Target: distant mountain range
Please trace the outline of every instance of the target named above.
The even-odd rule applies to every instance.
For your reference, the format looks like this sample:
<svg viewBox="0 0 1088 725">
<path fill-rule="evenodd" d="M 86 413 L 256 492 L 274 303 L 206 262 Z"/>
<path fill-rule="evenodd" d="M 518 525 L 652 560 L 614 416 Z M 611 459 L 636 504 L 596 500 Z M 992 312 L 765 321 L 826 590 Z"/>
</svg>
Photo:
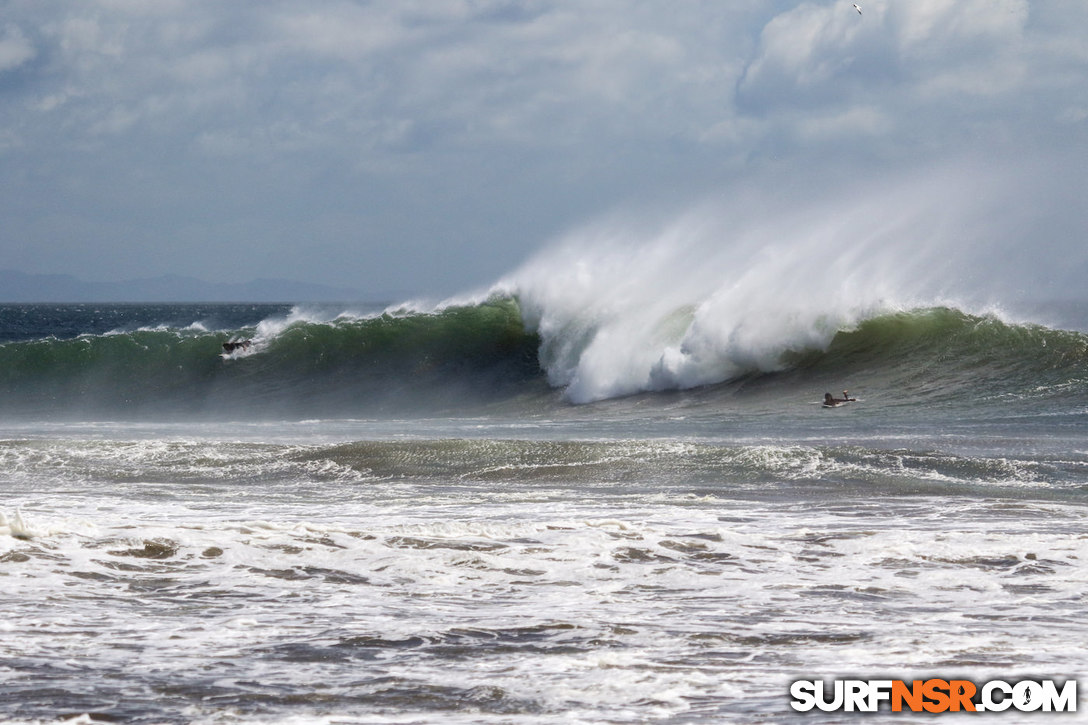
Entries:
<svg viewBox="0 0 1088 725">
<path fill-rule="evenodd" d="M 87 282 L 68 275 L 51 275 L 29 274 L 12 270 L 0 270 L 0 303 L 73 302 L 317 302 L 388 301 L 386 295 L 365 295 L 359 290 L 279 279 L 257 279 L 240 283 L 219 284 L 185 276 L 171 275 L 115 282 Z"/>
</svg>

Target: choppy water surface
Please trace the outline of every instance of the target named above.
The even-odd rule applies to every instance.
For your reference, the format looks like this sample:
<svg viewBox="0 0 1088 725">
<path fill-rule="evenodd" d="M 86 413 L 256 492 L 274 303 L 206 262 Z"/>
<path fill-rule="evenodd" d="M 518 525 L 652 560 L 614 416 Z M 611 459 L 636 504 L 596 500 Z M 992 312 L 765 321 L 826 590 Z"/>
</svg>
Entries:
<svg viewBox="0 0 1088 725">
<path fill-rule="evenodd" d="M 46 435 L 15 427 L 1 444 L 5 517 L 0 529 L 2 713 L 11 720 L 50 721 L 76 715 L 131 722 L 743 722 L 803 719 L 788 708 L 788 682 L 810 677 L 958 675 L 978 679 L 1075 674 L 1088 664 L 1079 633 L 1086 613 L 1088 453 L 996 457 L 889 448 L 654 439 L 585 441 L 452 435 L 465 422 L 431 421 L 447 436 L 404 440 L 394 426 L 357 424 L 356 436 L 315 443 L 294 424 L 238 426 L 229 441 L 221 429 L 138 426 L 54 426 Z"/>
<path fill-rule="evenodd" d="M 528 285 L 457 303 L 362 310 L 245 306 L 8 306 L 0 313 L 0 720 L 40 723 L 69 719 L 139 723 L 374 722 L 477 723 L 839 721 L 840 715 L 793 712 L 788 693 L 793 679 L 954 677 L 974 680 L 1075 677 L 1088 670 L 1082 634 L 1088 581 L 1088 325 L 1051 326 L 938 304 L 916 307 L 857 305 L 779 315 L 773 294 L 740 321 L 711 285 L 698 305 L 677 292 L 648 305 L 560 295 Z M 857 402 L 823 409 L 822 394 L 846 388 Z M 221 343 L 242 339 L 251 346 L 228 352 Z"/>
</svg>

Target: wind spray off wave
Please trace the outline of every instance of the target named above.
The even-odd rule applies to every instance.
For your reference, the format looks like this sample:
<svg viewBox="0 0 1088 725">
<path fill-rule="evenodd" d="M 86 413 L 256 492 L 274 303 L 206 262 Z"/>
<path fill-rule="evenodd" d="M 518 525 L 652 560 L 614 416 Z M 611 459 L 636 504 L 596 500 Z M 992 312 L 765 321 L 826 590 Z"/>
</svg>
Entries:
<svg viewBox="0 0 1088 725">
<path fill-rule="evenodd" d="M 569 401 L 586 402 L 641 392 L 691 388 L 783 368 L 785 353 L 826 348 L 836 334 L 883 313 L 949 304 L 966 307 L 986 293 L 983 288 L 972 289 L 964 278 L 983 259 L 993 258 L 992 208 L 971 198 L 952 207 L 948 202 L 965 181 L 955 175 L 915 180 L 860 197 L 844 193 L 841 198 L 796 206 L 743 194 L 723 202 L 708 203 L 664 223 L 613 217 L 572 233 L 499 284 L 495 290 L 518 298 L 528 326 L 542 336 L 541 361 L 552 384 L 564 388 Z"/>
<path fill-rule="evenodd" d="M 7 418 L 121 417 L 350 418 L 369 415 L 458 414 L 498 405 L 518 416 L 550 415 L 575 403 L 738 382 L 687 396 L 718 411 L 732 405 L 731 392 L 758 380 L 775 395 L 781 410 L 841 385 L 902 393 L 996 400 L 1029 387 L 1078 392 L 1087 377 L 1084 334 L 1015 323 L 1007 313 L 1011 278 L 1019 285 L 1024 272 L 1003 253 L 1024 239 L 1023 230 L 999 212 L 1020 211 L 991 190 L 968 187 L 962 176 L 945 175 L 799 205 L 754 193 L 705 204 L 662 221 L 645 214 L 617 215 L 570 234 L 479 296 L 369 310 L 274 308 L 245 310 L 126 307 L 87 317 L 88 310 L 10 307 L 18 328 L 0 338 L 0 409 Z M 252 344 L 224 358 L 222 343 L 242 338 Z M 1057 262 L 1036 253 L 1033 269 L 1046 274 Z M 979 380 L 993 383 L 980 398 Z M 915 375 L 927 370 L 925 386 Z"/>
</svg>

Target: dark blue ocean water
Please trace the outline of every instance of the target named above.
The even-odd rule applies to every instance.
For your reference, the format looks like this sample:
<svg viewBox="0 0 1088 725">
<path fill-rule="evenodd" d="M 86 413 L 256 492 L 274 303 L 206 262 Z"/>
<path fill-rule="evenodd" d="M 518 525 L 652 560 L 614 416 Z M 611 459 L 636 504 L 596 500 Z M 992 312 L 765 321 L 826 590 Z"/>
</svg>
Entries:
<svg viewBox="0 0 1088 725">
<path fill-rule="evenodd" d="M 160 328 L 183 329 L 199 327 L 209 330 L 228 330 L 254 326 L 262 320 L 277 315 L 287 315 L 292 305 L 252 304 L 106 304 L 102 303 L 68 304 L 39 303 L 35 304 L 0 304 L 0 343 L 38 339 L 51 337 L 66 339 L 84 335 L 101 335 L 111 332 L 130 332 L 143 328 Z"/>
</svg>

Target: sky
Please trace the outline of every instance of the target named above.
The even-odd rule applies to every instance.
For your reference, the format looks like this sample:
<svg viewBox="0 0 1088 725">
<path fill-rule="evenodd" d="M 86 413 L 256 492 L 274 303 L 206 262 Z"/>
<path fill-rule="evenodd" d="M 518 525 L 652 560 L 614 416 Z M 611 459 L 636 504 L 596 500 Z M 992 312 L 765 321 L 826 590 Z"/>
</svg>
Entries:
<svg viewBox="0 0 1088 725">
<path fill-rule="evenodd" d="M 0 268 L 102 281 L 179 274 L 217 282 L 275 277 L 346 287 L 379 297 L 390 291 L 447 294 L 490 283 L 579 226 L 619 210 L 678 207 L 718 198 L 849 194 L 951 166 L 1010 180 L 1012 197 L 1037 210 L 1020 228 L 1019 249 L 1004 249 L 1024 265 L 1084 248 L 1083 187 L 1088 150 L 1088 4 L 1082 0 L 864 0 L 860 15 L 851 2 L 771 0 L 318 0 L 0 0 Z M 975 194 L 971 173 L 956 193 Z"/>
</svg>

